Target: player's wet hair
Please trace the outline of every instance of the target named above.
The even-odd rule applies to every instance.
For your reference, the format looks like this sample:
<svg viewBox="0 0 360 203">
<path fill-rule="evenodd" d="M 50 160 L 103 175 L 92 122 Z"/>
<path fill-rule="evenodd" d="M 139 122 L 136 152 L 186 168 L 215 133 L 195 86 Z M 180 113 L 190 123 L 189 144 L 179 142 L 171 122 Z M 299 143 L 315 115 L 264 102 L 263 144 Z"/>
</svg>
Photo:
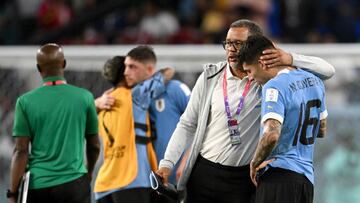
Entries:
<svg viewBox="0 0 360 203">
<path fill-rule="evenodd" d="M 125 66 L 124 62 L 125 60 L 125 56 L 116 56 L 112 58 L 107 60 L 104 65 L 103 68 L 103 77 L 110 83 L 114 86 L 116 86 L 120 81 L 124 80 L 124 76 Z"/>
<path fill-rule="evenodd" d="M 265 49 L 274 48 L 275 48 L 272 42 L 266 37 L 262 35 L 252 35 L 254 36 L 249 36 L 247 40 L 245 41 L 240 50 L 238 55 L 239 59 L 242 63 L 253 64 L 257 61 L 262 53 Z"/>
</svg>

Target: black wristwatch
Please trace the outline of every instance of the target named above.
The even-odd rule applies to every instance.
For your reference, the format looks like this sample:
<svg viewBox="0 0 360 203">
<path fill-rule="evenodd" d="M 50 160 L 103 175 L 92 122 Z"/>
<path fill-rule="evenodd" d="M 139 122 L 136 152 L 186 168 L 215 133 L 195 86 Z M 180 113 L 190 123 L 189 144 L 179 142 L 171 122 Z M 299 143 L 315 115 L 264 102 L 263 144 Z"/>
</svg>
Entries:
<svg viewBox="0 0 360 203">
<path fill-rule="evenodd" d="M 11 192 L 8 188 L 6 195 L 7 198 L 17 197 L 18 195 L 18 191 L 16 192 Z"/>
</svg>

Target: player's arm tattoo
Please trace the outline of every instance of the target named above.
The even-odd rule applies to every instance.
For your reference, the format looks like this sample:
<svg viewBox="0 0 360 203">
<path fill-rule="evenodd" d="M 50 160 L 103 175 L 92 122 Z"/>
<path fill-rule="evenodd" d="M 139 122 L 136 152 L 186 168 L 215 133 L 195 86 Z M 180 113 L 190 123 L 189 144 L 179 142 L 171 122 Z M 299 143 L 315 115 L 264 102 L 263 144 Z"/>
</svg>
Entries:
<svg viewBox="0 0 360 203">
<path fill-rule="evenodd" d="M 280 136 L 282 126 L 280 122 L 274 119 L 269 119 L 265 121 L 263 135 L 261 139 L 258 144 L 255 154 L 251 163 L 254 168 L 258 167 L 270 154 L 271 152 L 275 147 L 277 143 Z"/>
<path fill-rule="evenodd" d="M 322 119 L 321 121 L 320 119 L 320 126 L 318 136 L 320 138 L 324 138 L 326 135 L 327 121 L 326 119 Z"/>
</svg>

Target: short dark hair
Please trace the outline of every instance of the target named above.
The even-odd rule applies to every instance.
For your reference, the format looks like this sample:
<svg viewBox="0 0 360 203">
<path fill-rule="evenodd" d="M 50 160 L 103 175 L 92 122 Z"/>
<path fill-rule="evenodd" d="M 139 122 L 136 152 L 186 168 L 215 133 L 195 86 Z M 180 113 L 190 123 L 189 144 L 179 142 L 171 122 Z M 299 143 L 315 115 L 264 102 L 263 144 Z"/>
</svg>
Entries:
<svg viewBox="0 0 360 203">
<path fill-rule="evenodd" d="M 103 76 L 105 79 L 106 80 L 114 86 L 115 86 L 124 79 L 125 63 L 124 65 L 125 57 L 126 56 L 116 56 L 112 58 L 107 60 L 105 63 L 103 67 Z"/>
<path fill-rule="evenodd" d="M 238 55 L 240 63 L 254 64 L 259 58 L 262 53 L 265 49 L 274 48 L 275 48 L 271 40 L 266 37 L 262 35 L 252 35 L 254 36 L 249 36 L 247 40 L 245 41 L 240 50 Z"/>
<path fill-rule="evenodd" d="M 144 63 L 150 62 L 155 64 L 157 59 L 152 47 L 145 45 L 141 45 L 134 48 L 128 52 L 127 56 L 132 58 L 133 59 L 141 62 Z"/>
<path fill-rule="evenodd" d="M 263 35 L 263 32 L 261 28 L 258 24 L 253 21 L 246 19 L 240 19 L 234 22 L 230 25 L 230 28 L 239 28 L 244 27 L 248 29 L 250 34 L 248 35 Z"/>
</svg>

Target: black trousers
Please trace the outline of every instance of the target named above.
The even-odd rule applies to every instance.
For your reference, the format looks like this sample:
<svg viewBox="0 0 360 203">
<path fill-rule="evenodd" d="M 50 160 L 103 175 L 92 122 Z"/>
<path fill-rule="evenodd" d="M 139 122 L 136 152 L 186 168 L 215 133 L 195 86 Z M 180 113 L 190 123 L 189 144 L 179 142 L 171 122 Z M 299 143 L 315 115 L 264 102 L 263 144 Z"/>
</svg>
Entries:
<svg viewBox="0 0 360 203">
<path fill-rule="evenodd" d="M 170 198 L 160 194 L 157 194 L 156 191 L 154 191 L 153 196 L 152 203 L 178 203 L 179 201 L 174 200 Z"/>
<path fill-rule="evenodd" d="M 187 196 L 186 203 L 234 203 L 244 203 L 253 202 L 255 193 L 255 187 L 250 178 L 250 170 L 249 165 L 238 167 L 225 166 L 217 163 L 214 163 L 206 159 L 199 155 L 188 181 L 187 188 Z"/>
<path fill-rule="evenodd" d="M 127 189 L 118 191 L 110 194 L 98 200 L 97 203 L 151 203 L 152 195 L 154 191 L 150 188 L 134 188 L 130 189 Z"/>
<path fill-rule="evenodd" d="M 91 193 L 90 182 L 86 175 L 69 182 L 59 185 L 45 188 L 37 189 L 32 189 L 28 191 L 28 203 L 50 203 L 48 202 L 55 203 L 90 203 L 91 199 Z"/>
<path fill-rule="evenodd" d="M 278 168 L 269 168 L 264 174 L 259 177 L 258 186 L 256 192 L 256 203 L 285 203 L 313 203 L 314 189 L 313 185 L 306 177 L 306 176 L 289 170 Z"/>
</svg>

